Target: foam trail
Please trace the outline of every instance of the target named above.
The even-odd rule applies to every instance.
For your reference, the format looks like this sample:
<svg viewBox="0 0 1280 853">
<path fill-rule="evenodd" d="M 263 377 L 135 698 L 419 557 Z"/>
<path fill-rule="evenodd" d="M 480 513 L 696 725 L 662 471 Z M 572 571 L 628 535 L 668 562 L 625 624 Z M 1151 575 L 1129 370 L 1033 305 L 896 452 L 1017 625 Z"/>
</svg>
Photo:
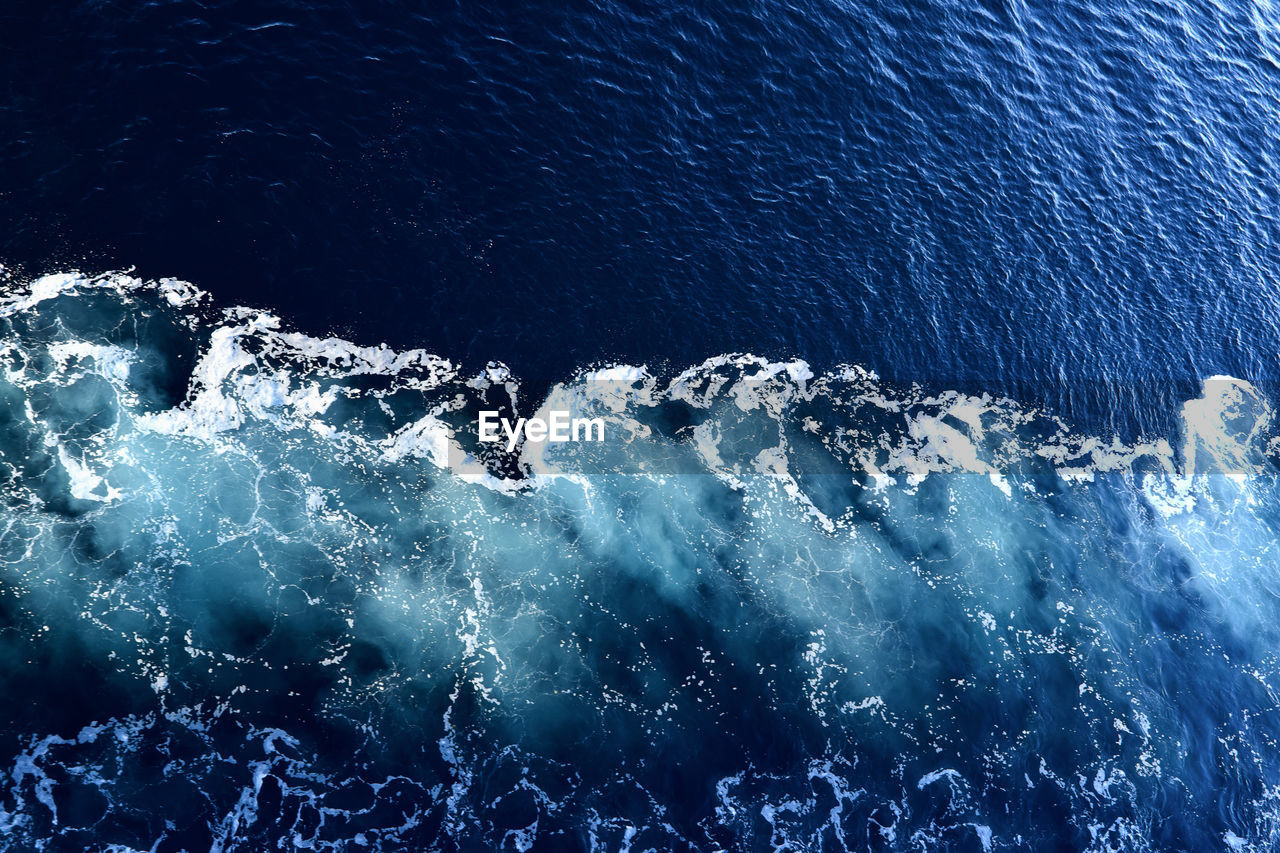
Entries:
<svg viewBox="0 0 1280 853">
<path fill-rule="evenodd" d="M 891 389 L 857 366 L 816 374 L 807 364 L 725 354 L 666 378 L 627 364 L 582 371 L 538 401 L 522 401 L 513 371 L 496 363 L 473 375 L 436 356 L 306 336 L 263 311 L 218 308 L 192 285 L 113 276 L 40 278 L 0 304 L 0 691 L 24 700 L 4 704 L 0 844 L 7 849 L 268 849 L 282 843 L 319 850 L 407 849 L 778 850 L 1273 849 L 1280 831 L 1276 651 L 1280 644 L 1275 437 L 1270 402 L 1245 380 L 1214 376 L 1183 412 L 1183 436 L 1130 443 L 1076 433 L 1050 415 L 987 396 Z M 534 415 L 560 409 L 606 421 L 607 442 L 521 445 L 509 454 L 476 440 L 478 410 Z"/>
</svg>

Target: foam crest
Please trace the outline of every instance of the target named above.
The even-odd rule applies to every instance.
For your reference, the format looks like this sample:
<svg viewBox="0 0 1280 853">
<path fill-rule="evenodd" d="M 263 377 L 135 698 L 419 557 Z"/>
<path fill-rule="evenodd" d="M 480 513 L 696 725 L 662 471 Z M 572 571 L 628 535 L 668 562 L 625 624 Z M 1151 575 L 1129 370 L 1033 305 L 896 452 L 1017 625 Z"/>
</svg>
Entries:
<svg viewBox="0 0 1280 853">
<path fill-rule="evenodd" d="M 805 363 L 726 354 L 667 376 L 626 364 L 583 369 L 534 402 L 522 398 L 515 371 L 496 363 L 472 373 L 421 350 L 401 352 L 299 333 L 265 311 L 222 309 L 192 286 L 114 276 L 42 278 L 0 305 L 0 689 L 32 700 L 8 708 L 0 825 L 17 846 L 78 845 L 92 832 L 122 848 L 260 849 L 268 838 L 290 837 L 315 849 L 538 849 L 1014 849 L 1066 840 L 1076 849 L 1264 848 L 1275 837 L 1280 621 L 1274 554 L 1279 511 L 1271 404 L 1247 381 L 1214 376 L 1184 409 L 1182 436 L 1131 441 L 1078 434 L 1051 415 L 993 396 L 892 388 L 858 366 L 818 372 Z M 603 443 L 481 443 L 475 421 L 484 408 L 533 417 L 564 411 L 606 423 Z M 47 673 L 78 665 L 70 687 Z M 174 793 L 154 808 L 147 799 L 169 784 Z"/>
</svg>

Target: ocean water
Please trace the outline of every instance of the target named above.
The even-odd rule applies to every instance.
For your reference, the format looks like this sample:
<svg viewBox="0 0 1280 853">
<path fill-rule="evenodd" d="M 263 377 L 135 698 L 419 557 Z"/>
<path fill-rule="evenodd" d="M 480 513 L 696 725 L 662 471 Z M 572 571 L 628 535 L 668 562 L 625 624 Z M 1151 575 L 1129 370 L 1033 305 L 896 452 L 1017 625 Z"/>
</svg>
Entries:
<svg viewBox="0 0 1280 853">
<path fill-rule="evenodd" d="M 1128 444 L 1074 432 L 1055 417 L 1004 398 L 896 389 L 857 366 L 817 374 L 805 364 L 739 356 L 707 360 L 663 381 L 637 365 L 585 371 L 554 387 L 540 405 L 605 420 L 608 440 L 593 444 L 522 444 L 508 455 L 476 440 L 475 412 L 489 406 L 533 412 L 512 375 L 496 365 L 472 374 L 437 356 L 305 335 L 265 311 L 222 307 L 189 283 L 62 275 L 17 287 L 0 309 L 3 505 L 0 517 L 0 678 L 3 685 L 0 837 L 11 850 L 1126 850 L 1272 850 L 1280 839 L 1280 707 L 1277 436 L 1269 401 L 1246 380 L 1215 376 L 1181 410 L 1181 439 Z"/>
<path fill-rule="evenodd" d="M 857 363 L 898 384 L 1008 395 L 1047 407 L 1091 431 L 1173 435 L 1178 407 L 1208 375 L 1231 374 L 1277 389 L 1277 165 L 1280 160 L 1280 12 L 1269 2 L 1070 1 L 1045 3 L 843 2 L 645 4 L 622 2 L 300 4 L 294 0 L 111 3 L 56 0 L 0 8 L 0 261 L 30 279 L 69 268 L 191 280 L 229 304 L 264 305 L 313 333 L 442 354 L 477 368 L 499 359 L 540 391 L 594 362 L 618 361 L 674 370 L 729 352 L 805 360 L 822 370 Z"/>
<path fill-rule="evenodd" d="M 1280 12 L 1268 2 L 832 3 L 751 4 L 144 2 L 83 2 L 6 3 L 0 15 L 0 851 L 238 851 L 1267 851 L 1280 849 L 1280 524 L 1278 139 L 1280 120 Z M 603 443 L 497 446 L 479 441 L 476 416 L 486 408 L 524 417 L 563 409 L 605 423 Z"/>
</svg>

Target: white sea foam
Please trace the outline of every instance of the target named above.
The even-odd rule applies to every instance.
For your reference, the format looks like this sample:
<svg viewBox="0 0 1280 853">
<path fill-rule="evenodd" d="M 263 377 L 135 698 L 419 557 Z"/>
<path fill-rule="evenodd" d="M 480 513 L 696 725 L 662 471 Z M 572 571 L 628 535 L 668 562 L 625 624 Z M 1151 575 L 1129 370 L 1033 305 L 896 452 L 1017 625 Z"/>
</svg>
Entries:
<svg viewBox="0 0 1280 853">
<path fill-rule="evenodd" d="M 131 673 L 161 711 L 104 727 L 136 748 L 152 729 L 208 740 L 287 679 L 285 664 L 334 678 L 315 704 L 373 741 L 381 719 L 412 719 L 431 757 L 412 791 L 423 811 L 388 804 L 391 822 L 360 833 L 402 847 L 433 823 L 477 846 L 536 847 L 563 813 L 590 803 L 590 836 L 600 849 L 767 844 L 784 850 L 879 842 L 918 847 L 1020 845 L 1008 814 L 986 814 L 980 792 L 1016 780 L 1003 796 L 1032 798 L 1046 786 L 1073 810 L 1080 849 L 1141 849 L 1153 790 L 1177 792 L 1197 784 L 1200 744 L 1154 660 L 1176 646 L 1179 671 L 1221 679 L 1239 708 L 1210 707 L 1229 773 L 1261 783 L 1257 747 L 1237 711 L 1262 728 L 1277 691 L 1274 654 L 1273 420 L 1269 404 L 1249 382 L 1214 376 L 1186 407 L 1180 441 L 1083 436 L 1044 414 L 992 396 L 893 388 L 857 366 L 819 373 L 804 363 L 726 354 L 664 378 L 632 365 L 585 371 L 554 386 L 542 401 L 521 401 L 514 372 L 494 363 L 473 374 L 420 350 L 403 352 L 299 334 L 266 312 L 236 309 L 217 314 L 194 288 L 117 277 L 42 279 L 0 306 L 12 318 L 92 288 L 188 325 L 199 353 L 185 397 L 176 401 L 145 397 L 149 353 L 103 339 L 12 335 L 1 344 L 17 451 L 35 462 L 11 467 L 0 553 L 5 588 L 20 590 L 22 629 L 103 649 L 104 671 Z M 357 818 L 324 804 L 328 782 L 306 765 L 304 735 L 259 725 L 217 745 L 236 781 L 213 826 L 213 844 L 236 850 L 276 787 L 324 822 Z M 612 750 L 628 736 L 678 744 L 691 731 L 717 742 L 708 813 L 690 821 Z M 524 443 L 505 456 L 476 441 L 474 412 L 490 397 L 535 416 L 558 410 L 607 420 L 609 441 L 587 445 Z M 98 758 L 41 735 L 8 771 L 16 793 L 0 805 L 0 826 L 23 832 L 57 812 L 52 767 L 90 766 Z M 603 771 L 588 784 L 525 745 L 596 742 Z M 1047 696 L 1068 725 L 1093 737 L 1079 752 L 1041 749 L 1057 730 L 1037 729 Z M 496 827 L 484 785 L 511 778 L 502 796 L 526 796 L 519 821 Z M 1268 823 L 1214 834 L 1232 849 L 1265 849 Z M 772 766 L 768 739 L 793 730 L 810 751 Z M 778 732 L 735 728 L 744 704 Z M 102 758 L 97 773 L 130 761 L 125 751 Z M 318 830 L 299 830 L 302 845 L 320 846 Z M 397 782 L 369 783 L 389 799 Z M 179 704 L 203 690 L 202 708 Z"/>
</svg>

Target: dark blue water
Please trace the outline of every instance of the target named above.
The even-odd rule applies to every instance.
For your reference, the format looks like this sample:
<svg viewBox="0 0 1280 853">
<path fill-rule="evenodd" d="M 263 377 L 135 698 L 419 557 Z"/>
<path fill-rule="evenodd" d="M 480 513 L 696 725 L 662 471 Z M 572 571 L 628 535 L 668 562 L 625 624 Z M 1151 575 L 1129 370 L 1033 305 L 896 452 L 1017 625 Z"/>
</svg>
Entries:
<svg viewBox="0 0 1280 853">
<path fill-rule="evenodd" d="M 744 851 L 1268 851 L 1280 849 L 1280 471 L 1277 179 L 1280 114 L 1280 10 L 1260 4 L 719 5 L 174 3 L 7 4 L 0 12 L 0 851 L 14 851 Z M 601 420 L 602 443 L 486 445 L 476 432 L 481 409 L 531 415 L 541 406 Z"/>
<path fill-rule="evenodd" d="M 35 275 L 71 265 L 193 280 L 230 304 L 266 304 L 307 330 L 427 349 L 477 365 L 499 358 L 532 383 L 555 381 L 600 358 L 677 366 L 732 350 L 863 365 L 898 383 L 988 390 L 1048 404 L 1081 422 L 1140 427 L 1216 373 L 1276 379 L 1277 151 L 1280 114 L 1280 14 L 1265 3 L 844 4 L 431 3 L 327 4 L 266 2 L 101 4 L 10 4 L 0 14 L 0 258 Z"/>
</svg>

